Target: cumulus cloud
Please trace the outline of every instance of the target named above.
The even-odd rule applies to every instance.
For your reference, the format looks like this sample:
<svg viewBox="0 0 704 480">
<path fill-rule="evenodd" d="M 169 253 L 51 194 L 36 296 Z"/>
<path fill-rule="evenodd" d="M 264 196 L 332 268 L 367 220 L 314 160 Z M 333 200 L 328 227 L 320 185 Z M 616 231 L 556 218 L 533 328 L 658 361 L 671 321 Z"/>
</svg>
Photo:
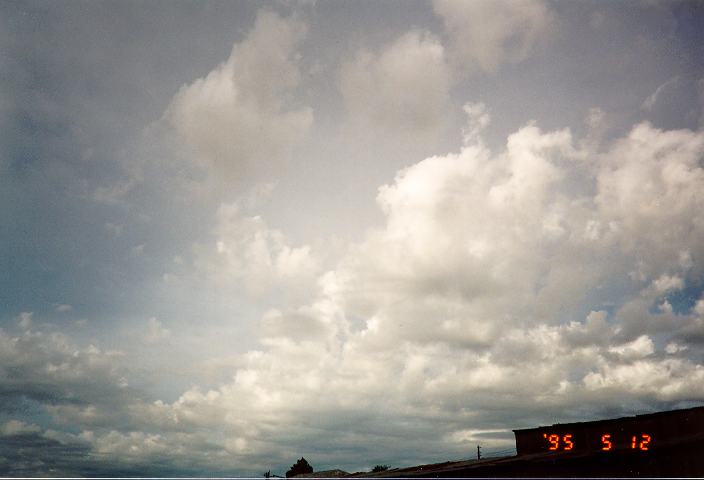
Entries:
<svg viewBox="0 0 704 480">
<path fill-rule="evenodd" d="M 188 435 L 176 434 L 167 438 L 161 435 L 135 431 L 124 433 L 113 430 L 102 431 L 85 430 L 77 434 L 51 429 L 47 429 L 10 419 L 0 430 L 3 440 L 0 444 L 0 472 L 7 476 L 72 476 L 89 475 L 99 477 L 121 476 L 130 477 L 145 475 L 156 477 L 186 472 L 194 476 L 207 472 L 221 476 L 228 472 L 224 451 L 210 449 L 205 434 Z"/>
<path fill-rule="evenodd" d="M 487 108 L 485 104 L 480 102 L 481 103 L 468 103 L 463 107 L 464 111 L 468 118 L 467 125 L 463 132 L 463 144 L 468 145 L 482 141 L 481 134 L 490 122 L 490 116 Z"/>
<path fill-rule="evenodd" d="M 555 18 L 555 14 L 546 3 L 540 0 L 500 1 L 482 0 L 467 2 L 458 2 L 450 0 L 436 0 L 433 4 L 435 13 L 441 18 L 451 39 L 454 52 L 463 67 L 491 72 L 497 71 L 501 64 L 508 62 L 516 63 L 525 60 L 548 31 Z"/>
<path fill-rule="evenodd" d="M 661 361 L 640 360 L 627 364 L 606 364 L 597 372 L 590 372 L 584 379 L 584 384 L 588 390 L 599 390 L 611 396 L 620 397 L 621 401 L 627 398 L 646 398 L 652 401 L 669 401 L 693 398 L 701 399 L 704 394 L 704 390 L 701 385 L 704 380 L 704 366 L 683 359 L 666 359 Z"/>
<path fill-rule="evenodd" d="M 303 454 L 315 465 L 360 470 L 384 463 L 403 465 L 465 457 L 476 441 L 489 450 L 513 446 L 510 429 L 704 402 L 704 241 L 704 132 L 672 128 L 695 123 L 699 114 L 692 95 L 704 94 L 704 84 L 686 75 L 686 62 L 663 61 L 656 33 L 673 30 L 672 21 L 642 11 L 637 23 L 648 28 L 615 28 L 611 18 L 627 18 L 629 7 L 610 7 L 595 15 L 539 0 L 455 2 L 436 0 L 434 21 L 408 32 L 404 17 L 388 24 L 394 30 L 387 38 L 365 8 L 350 16 L 277 4 L 274 9 L 299 12 L 288 17 L 262 9 L 250 30 L 239 30 L 248 20 L 241 7 L 233 8 L 235 22 L 190 24 L 179 7 L 167 14 L 174 22 L 132 22 L 132 28 L 101 29 L 95 51 L 66 57 L 60 31 L 88 45 L 95 32 L 63 28 L 78 17 L 51 9 L 16 18 L 12 84 L 23 85 L 17 127 L 3 130 L 10 141 L 9 226 L 18 230 L 10 249 L 9 302 L 0 336 L 0 476 L 227 476 L 281 472 Z M 308 223 L 312 215 L 363 203 L 370 180 L 401 164 L 407 166 L 382 181 L 375 198 L 380 211 L 369 230 L 346 231 L 355 241 L 335 248 L 338 258 L 322 257 L 314 228 L 287 232 L 286 225 L 330 227 L 325 217 Z M 316 199 L 296 187 L 340 189 L 339 202 L 301 214 L 288 207 L 269 218 L 261 205 L 276 183 L 265 183 L 233 202 L 212 186 L 236 187 L 239 179 L 292 173 L 281 164 L 299 151 L 311 156 L 307 168 L 281 181 L 284 191 L 268 208 L 301 206 Z M 627 112 L 602 111 L 584 104 L 593 93 L 631 83 L 651 73 L 662 78 L 637 100 L 652 122 L 623 126 Z M 589 24 L 549 53 L 578 55 L 559 66 L 536 53 L 557 21 L 556 11 Z M 500 142 L 483 140 L 484 130 L 496 119 L 498 132 L 526 113 L 513 101 L 527 88 L 544 107 L 533 111 L 549 121 L 526 122 Z M 532 58 L 542 75 L 480 81 L 462 84 L 460 72 L 491 73 Z M 222 38 L 222 29 L 241 32 L 230 52 L 194 76 L 190 55 L 212 55 L 212 39 Z M 584 136 L 560 127 L 560 116 L 579 117 L 561 102 L 546 107 L 539 95 L 553 93 L 587 115 Z M 445 136 L 461 106 L 456 100 L 471 90 L 487 102 L 463 105 L 469 121 L 454 139 Z M 343 118 L 356 128 L 320 130 L 308 142 L 315 104 L 332 123 Z M 58 48 L 34 53 L 23 47 L 35 44 L 37 18 L 57 27 L 45 31 Z M 608 60 L 583 47 L 596 31 L 615 48 Z M 349 37 L 337 22 L 353 26 L 368 48 L 339 51 Z M 160 114 L 164 117 L 137 139 L 140 120 Z M 585 71 L 591 88 L 573 88 L 569 80 Z M 685 27 L 666 46 L 691 45 Z M 104 46 L 127 41 L 105 65 Z M 370 132 L 379 136 L 363 146 L 349 133 Z M 104 350 L 128 341 L 129 356 Z M 303 16 L 317 19 L 308 42 Z M 101 88 L 84 100 L 84 83 Z M 360 165 L 336 168 L 353 156 Z M 82 207 L 88 191 L 98 203 Z M 435 155 L 417 154 L 444 143 Z M 693 52 L 686 48 L 674 54 L 680 60 Z M 634 64 L 613 66 L 623 57 Z M 157 50 L 141 48 L 147 39 Z M 607 94 L 601 104 L 615 105 Z"/>
<path fill-rule="evenodd" d="M 252 295 L 260 295 L 268 291 L 286 286 L 293 293 L 308 283 L 313 283 L 319 267 L 309 245 L 291 246 L 282 231 L 269 227 L 261 216 L 248 214 L 241 202 L 234 202 L 220 205 L 216 214 L 216 225 L 214 230 L 215 242 L 209 245 L 199 245 L 197 253 L 197 263 L 209 278 L 221 287 L 238 289 L 242 284 Z"/>
<path fill-rule="evenodd" d="M 676 85 L 679 81 L 679 77 L 677 76 L 671 78 L 664 83 L 659 86 L 652 94 L 645 99 L 641 106 L 641 109 L 647 111 L 651 111 L 655 105 L 661 95 L 663 95 L 666 90 Z"/>
<path fill-rule="evenodd" d="M 231 180 L 274 166 L 289 149 L 303 140 L 313 120 L 312 108 L 298 105 L 292 100 L 294 91 L 300 81 L 297 48 L 307 32 L 305 25 L 295 18 L 283 18 L 274 12 L 263 10 L 258 13 L 254 27 L 243 41 L 234 45 L 229 59 L 203 77 L 188 85 L 183 86 L 173 99 L 165 115 L 179 134 L 192 147 L 198 158 L 220 175 Z"/>
<path fill-rule="evenodd" d="M 87 348 L 79 348 L 65 335 L 58 333 L 47 333 L 42 331 L 26 330 L 16 336 L 0 329 L 0 393 L 4 398 L 21 395 L 40 402 L 49 401 L 55 404 L 71 403 L 76 401 L 78 396 L 82 402 L 94 402 L 106 393 L 111 392 L 116 401 L 127 392 L 122 392 L 126 386 L 122 373 L 114 361 L 120 354 L 116 352 L 104 352 L 92 345 Z"/>
<path fill-rule="evenodd" d="M 661 293 L 665 293 L 672 290 L 679 290 L 683 288 L 684 284 L 683 280 L 680 277 L 663 274 L 657 279 L 653 281 L 653 286 L 657 292 Z"/>
<path fill-rule="evenodd" d="M 32 324 L 33 312 L 23 312 L 18 316 L 17 320 L 19 327 L 24 330 L 28 330 L 31 328 Z"/>
<path fill-rule="evenodd" d="M 427 32 L 412 31 L 404 34 L 377 52 L 364 50 L 358 51 L 354 58 L 343 63 L 339 76 L 339 87 L 352 120 L 357 124 L 386 134 L 390 133 L 410 135 L 428 135 L 436 132 L 442 124 L 446 111 L 451 80 L 444 49 L 438 39 Z"/>
<path fill-rule="evenodd" d="M 147 322 L 147 328 L 143 338 L 144 342 L 149 344 L 153 344 L 158 343 L 165 340 L 169 338 L 171 334 L 170 330 L 164 327 L 160 321 L 156 317 L 151 317 Z"/>
<path fill-rule="evenodd" d="M 610 347 L 609 351 L 616 354 L 625 359 L 634 359 L 646 357 L 654 353 L 655 350 L 653 340 L 646 335 L 642 335 L 632 341 L 621 345 Z"/>
<path fill-rule="evenodd" d="M 568 130 L 546 132 L 530 123 L 508 137 L 505 149 L 493 153 L 482 143 L 479 133 L 489 120 L 485 106 L 467 105 L 470 120 L 460 152 L 431 157 L 398 172 L 394 181 L 380 188 L 377 200 L 385 216 L 385 225 L 369 231 L 362 242 L 352 246 L 334 270 L 319 275 L 316 298 L 299 308 L 270 310 L 261 318 L 260 348 L 239 356 L 233 380 L 210 390 L 190 389 L 174 402 L 136 405 L 133 414 L 158 429 L 221 428 L 230 440 L 222 444 L 231 454 L 280 462 L 288 437 L 324 458 L 335 458 L 331 450 L 352 449 L 369 458 L 392 438 L 414 456 L 393 452 L 411 464 L 443 451 L 443 458 L 462 452 L 468 440 L 483 432 L 500 431 L 487 440 L 495 448 L 511 446 L 511 438 L 499 434 L 508 425 L 515 427 L 617 411 L 704 398 L 704 367 L 700 363 L 704 300 L 685 313 L 653 308 L 700 276 L 702 225 L 702 170 L 697 161 L 703 154 L 702 132 L 658 130 L 647 124 L 636 125 L 629 134 L 603 149 L 575 139 Z M 423 446 L 412 440 L 423 437 Z"/>
<path fill-rule="evenodd" d="M 493 449 L 512 446 L 506 428 L 661 407 L 704 398 L 704 367 L 700 361 L 704 336 L 704 298 L 691 308 L 675 309 L 673 295 L 694 286 L 702 274 L 704 210 L 703 132 L 660 130 L 644 122 L 607 146 L 575 139 L 569 130 L 544 131 L 531 122 L 509 136 L 503 149 L 491 152 L 480 135 L 490 120 L 486 106 L 471 103 L 464 108 L 469 118 L 460 151 L 427 158 L 400 171 L 376 196 L 385 221 L 351 246 L 333 270 L 322 272 L 308 246 L 292 246 L 286 236 L 249 211 L 245 201 L 220 205 L 212 242 L 200 246 L 195 256 L 203 274 L 226 288 L 256 292 L 301 287 L 313 293 L 262 314 L 258 332 L 259 348 L 234 356 L 231 379 L 216 385 L 190 387 L 174 400 L 119 396 L 126 388 L 105 353 L 94 347 L 78 350 L 67 337 L 24 330 L 18 336 L 0 335 L 0 387 L 57 399 L 43 410 L 83 429 L 71 440 L 106 458 L 128 459 L 132 467 L 167 458 L 224 471 L 259 473 L 308 451 L 317 454 L 314 463 L 361 470 L 359 460 L 340 462 L 339 451 L 356 451 L 356 458 L 377 459 L 379 450 L 407 464 L 466 455 L 467 442 L 482 436 Z M 146 326 L 163 339 L 164 327 L 154 317 Z M 95 381 L 110 399 L 96 395 Z M 76 391 L 81 402 L 66 401 Z M 111 398 L 124 399 L 118 409 Z M 14 430 L 33 428 L 13 423 Z"/>
<path fill-rule="evenodd" d="M 30 424 L 17 420 L 13 419 L 6 422 L 0 426 L 0 435 L 5 436 L 10 436 L 22 434 L 35 433 L 41 430 L 37 425 Z"/>
<path fill-rule="evenodd" d="M 648 312 L 658 295 L 683 288 L 687 278 L 697 279 L 702 268 L 690 259 L 702 257 L 701 195 L 696 194 L 704 185 L 703 169 L 696 163 L 702 154 L 702 133 L 687 131 L 661 131 L 641 123 L 603 155 L 577 148 L 569 131 L 543 132 L 531 124 L 510 135 L 505 152 L 493 154 L 480 144 L 467 144 L 460 153 L 429 158 L 399 173 L 394 183 L 380 188 L 378 200 L 388 219 L 385 227 L 370 234 L 340 266 L 347 313 L 373 319 L 368 332 L 389 341 L 400 337 L 420 341 L 489 346 L 514 325 L 556 324 L 577 316 L 587 300 L 595 307 L 614 303 L 623 305 L 616 318 L 625 325 L 624 340 L 632 341 L 652 327 L 662 331 L 684 319 L 676 315 L 654 315 Z M 635 269 L 641 273 L 617 295 L 609 286 L 620 284 Z"/>
<path fill-rule="evenodd" d="M 303 308 L 298 311 L 285 313 L 275 309 L 267 312 L 263 317 L 261 322 L 262 328 L 262 338 L 268 342 L 280 340 L 283 341 L 301 341 L 305 339 L 311 339 L 315 340 L 326 333 L 326 325 L 312 312 L 307 308 Z"/>
<path fill-rule="evenodd" d="M 702 265 L 691 260 L 702 258 L 704 247 L 697 239 L 703 234 L 701 221 L 702 197 L 698 194 L 704 181 L 704 169 L 699 165 L 704 149 L 704 134 L 687 130 L 664 131 L 654 128 L 646 122 L 634 127 L 626 138 L 619 140 L 601 160 L 597 177 L 599 190 L 594 198 L 602 218 L 602 225 L 612 223 L 618 230 L 618 242 L 624 254 L 639 259 L 634 266 L 641 278 L 655 279 L 664 274 L 671 275 L 678 272 L 701 275 Z"/>
<path fill-rule="evenodd" d="M 179 472 L 210 472 L 222 475 L 232 469 L 225 447 L 216 447 L 209 432 L 172 430 L 167 437 L 160 431 L 143 431 L 145 416 L 134 413 L 144 404 L 143 394 L 128 387 L 118 352 L 105 352 L 93 345 L 81 349 L 71 338 L 61 334 L 38 331 L 24 331 L 16 335 L 0 330 L 0 404 L 6 414 L 24 415 L 28 412 L 39 414 L 41 425 L 13 418 L 0 423 L 0 455 L 11 460 L 7 463 L 0 462 L 0 473 L 12 476 L 62 474 L 69 476 L 92 473 L 101 476 L 118 475 L 134 476 L 151 472 L 156 476 Z"/>
</svg>

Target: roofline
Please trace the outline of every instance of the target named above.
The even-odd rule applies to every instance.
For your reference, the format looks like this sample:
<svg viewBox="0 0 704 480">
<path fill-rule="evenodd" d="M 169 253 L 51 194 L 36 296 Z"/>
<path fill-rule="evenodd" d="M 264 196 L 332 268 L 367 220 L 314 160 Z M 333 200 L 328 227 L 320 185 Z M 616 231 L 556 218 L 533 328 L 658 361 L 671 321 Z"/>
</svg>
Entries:
<svg viewBox="0 0 704 480">
<path fill-rule="evenodd" d="M 640 414 L 629 416 L 598 420 L 577 422 L 563 423 L 559 423 L 522 429 L 513 429 L 513 433 L 531 431 L 547 428 L 560 426 L 561 427 L 577 425 L 594 424 L 616 422 L 620 421 L 642 419 L 648 417 L 666 416 L 673 413 L 677 413 L 698 410 L 704 411 L 704 406 L 698 406 L 689 408 L 655 412 L 654 413 Z"/>
</svg>

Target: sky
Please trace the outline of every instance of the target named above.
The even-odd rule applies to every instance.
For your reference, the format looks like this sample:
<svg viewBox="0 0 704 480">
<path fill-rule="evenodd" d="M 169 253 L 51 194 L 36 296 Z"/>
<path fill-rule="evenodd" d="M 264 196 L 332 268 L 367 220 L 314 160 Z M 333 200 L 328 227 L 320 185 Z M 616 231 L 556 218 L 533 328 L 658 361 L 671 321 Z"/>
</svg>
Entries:
<svg viewBox="0 0 704 480">
<path fill-rule="evenodd" d="M 368 471 L 378 463 L 397 467 L 471 458 L 481 444 L 485 457 L 514 449 L 513 429 L 698 406 L 704 404 L 704 6 L 701 2 L 621 1 L 276 1 L 54 1 L 0 2 L 0 470 L 2 476 L 258 476 L 267 471 L 281 475 L 302 455 L 318 470 Z"/>
</svg>

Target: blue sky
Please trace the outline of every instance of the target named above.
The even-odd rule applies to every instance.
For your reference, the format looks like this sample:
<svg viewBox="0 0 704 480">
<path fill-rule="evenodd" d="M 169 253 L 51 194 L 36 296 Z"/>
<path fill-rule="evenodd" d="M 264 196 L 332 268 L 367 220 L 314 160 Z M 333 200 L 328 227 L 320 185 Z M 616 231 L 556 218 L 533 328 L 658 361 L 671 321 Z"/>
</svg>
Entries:
<svg viewBox="0 0 704 480">
<path fill-rule="evenodd" d="M 5 2 L 0 8 L 0 431 L 0 473 L 7 475 L 246 475 L 284 471 L 302 455 L 317 469 L 366 470 L 379 463 L 398 466 L 471 457 L 478 443 L 489 453 L 512 447 L 511 428 L 700 404 L 704 398 L 704 216 L 704 31 L 702 6 L 696 2 L 437 2 Z"/>
</svg>

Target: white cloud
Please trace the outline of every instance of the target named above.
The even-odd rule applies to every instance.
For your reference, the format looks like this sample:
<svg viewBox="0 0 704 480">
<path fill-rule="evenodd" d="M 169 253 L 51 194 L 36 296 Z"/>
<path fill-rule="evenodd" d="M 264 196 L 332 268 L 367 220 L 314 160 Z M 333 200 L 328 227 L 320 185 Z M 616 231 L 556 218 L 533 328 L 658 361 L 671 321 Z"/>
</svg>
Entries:
<svg viewBox="0 0 704 480">
<path fill-rule="evenodd" d="M 18 316 L 17 320 L 19 327 L 24 330 L 29 330 L 32 326 L 32 324 L 33 312 L 23 312 Z"/>
<path fill-rule="evenodd" d="M 129 256 L 132 258 L 136 258 L 140 257 L 144 255 L 145 248 L 145 244 L 140 244 L 131 248 L 130 251 Z"/>
<path fill-rule="evenodd" d="M 671 342 L 666 345 L 665 350 L 667 354 L 673 355 L 680 352 L 687 350 L 688 347 L 681 345 L 680 345 L 675 342 Z"/>
<path fill-rule="evenodd" d="M 702 398 L 704 394 L 704 366 L 686 360 L 669 358 L 661 361 L 649 360 L 640 360 L 627 364 L 605 364 L 599 372 L 593 372 L 584 377 L 584 384 L 588 390 L 602 390 L 613 402 L 620 395 L 623 400 L 631 396 L 662 401 L 692 398 Z"/>
<path fill-rule="evenodd" d="M 661 85 L 642 103 L 641 108 L 642 110 L 651 111 L 655 105 L 659 97 L 668 89 L 676 85 L 679 80 L 679 76 L 676 76 L 671 78 Z"/>
<path fill-rule="evenodd" d="M 615 328 L 607 323 L 607 312 L 603 311 L 592 311 L 587 316 L 584 322 L 572 322 L 564 328 L 563 339 L 573 347 L 587 347 L 593 345 L 603 346 L 608 344 L 615 334 Z"/>
<path fill-rule="evenodd" d="M 401 36 L 375 53 L 364 50 L 358 51 L 354 59 L 344 62 L 340 71 L 339 86 L 352 119 L 357 125 L 386 134 L 421 135 L 426 136 L 436 133 L 443 123 L 447 108 L 448 96 L 451 80 L 444 49 L 437 38 L 427 32 L 411 31 Z"/>
<path fill-rule="evenodd" d="M 653 340 L 646 335 L 642 335 L 630 342 L 621 345 L 610 347 L 609 351 L 616 354 L 625 359 L 634 359 L 646 357 L 654 353 L 655 350 Z"/>
<path fill-rule="evenodd" d="M 143 337 L 143 342 L 150 344 L 155 344 L 163 341 L 169 338 L 171 334 L 170 330 L 164 327 L 160 321 L 155 317 L 150 317 L 147 322 L 147 328 L 145 333 Z"/>
<path fill-rule="evenodd" d="M 684 281 L 680 277 L 663 274 L 657 279 L 653 281 L 653 286 L 658 293 L 665 293 L 672 290 L 681 290 L 684 286 Z"/>
<path fill-rule="evenodd" d="M 134 432 L 124 433 L 113 430 L 106 434 L 95 437 L 88 434 L 84 434 L 84 438 L 92 440 L 96 452 L 102 454 L 109 454 L 117 458 L 121 456 L 140 457 L 148 457 L 155 454 L 165 454 L 172 446 L 165 443 L 161 435 L 157 434 L 147 434 L 143 432 Z"/>
<path fill-rule="evenodd" d="M 334 270 L 319 276 L 316 298 L 297 308 L 271 310 L 262 317 L 259 335 L 261 349 L 238 356 L 233 380 L 211 390 L 190 389 L 176 401 L 134 406 L 134 416 L 157 428 L 221 428 L 230 441 L 223 444 L 229 452 L 279 459 L 283 432 L 295 432 L 298 444 L 324 451 L 332 444 L 337 451 L 355 445 L 368 454 L 388 444 L 388 431 L 403 437 L 403 449 L 415 448 L 411 438 L 423 437 L 425 451 L 461 452 L 472 432 L 499 429 L 554 418 L 554 411 L 569 412 L 577 405 L 581 411 L 704 398 L 704 368 L 694 353 L 701 345 L 704 306 L 686 314 L 651 310 L 662 294 L 685 286 L 691 272 L 701 270 L 702 200 L 693 192 L 704 191 L 704 178 L 696 160 L 702 156 L 704 133 L 687 131 L 663 132 L 642 123 L 606 149 L 575 140 L 567 129 L 546 133 L 531 123 L 509 136 L 504 150 L 494 154 L 480 141 L 479 132 L 489 121 L 485 107 L 468 106 L 470 120 L 460 152 L 428 158 L 399 172 L 393 182 L 380 188 L 377 200 L 386 218 L 383 227 L 369 231 L 361 242 L 352 246 Z M 288 248 L 282 233 L 273 234 L 260 218 L 244 216 L 237 206 L 222 206 L 220 238 L 241 239 L 222 243 L 220 264 L 256 279 L 252 265 L 274 275 L 279 252 Z M 342 431 L 365 438 L 363 447 L 336 433 Z M 669 342 L 663 353 L 656 349 L 656 338 Z M 384 416 L 383 427 L 374 423 L 375 411 Z M 628 275 L 638 269 L 645 277 Z"/>
<path fill-rule="evenodd" d="M 470 145 L 481 141 L 480 135 L 489 124 L 490 122 L 490 117 L 486 105 L 482 103 L 469 103 L 464 105 L 463 109 L 467 116 L 468 117 L 467 126 L 463 131 L 463 143 L 466 145 Z"/>
<path fill-rule="evenodd" d="M 490 119 L 483 104 L 469 104 L 463 145 L 458 152 L 429 157 L 402 170 L 377 195 L 385 222 L 351 246 L 333 270 L 323 272 L 308 245 L 294 246 L 285 235 L 251 212 L 268 188 L 246 200 L 219 206 L 212 242 L 200 245 L 195 260 L 207 284 L 240 295 L 243 287 L 260 300 L 273 290 L 301 291 L 298 297 L 261 315 L 257 349 L 231 356 L 229 378 L 216 385 L 188 388 L 174 401 L 119 396 L 127 389 L 108 355 L 95 348 L 79 349 L 67 338 L 24 330 L 20 336 L 0 335 L 0 386 L 60 399 L 79 391 L 80 404 L 63 401 L 45 409 L 57 418 L 65 418 L 84 429 L 80 439 L 101 455 L 147 461 L 167 454 L 220 466 L 234 458 L 257 468 L 290 461 L 292 443 L 337 463 L 339 450 L 353 449 L 368 458 L 381 449 L 412 464 L 425 455 L 460 458 L 468 440 L 482 433 L 554 419 L 555 412 L 589 411 L 704 399 L 704 368 L 700 360 L 704 334 L 704 300 L 690 312 L 677 314 L 664 295 L 685 288 L 702 273 L 704 213 L 704 175 L 698 162 L 704 152 L 704 132 L 658 130 L 643 123 L 609 146 L 576 140 L 569 130 L 544 131 L 531 122 L 509 136 L 504 149 L 493 153 L 480 138 Z M 169 334 L 155 317 L 147 322 L 147 338 L 164 339 Z M 495 437 L 490 444 L 511 446 L 511 439 Z M 117 416 L 126 427 L 115 431 Z"/>
<path fill-rule="evenodd" d="M 116 224 L 111 222 L 106 222 L 104 225 L 105 230 L 112 233 L 113 235 L 117 236 L 121 235 L 124 228 L 124 226 L 120 224 Z"/>
<path fill-rule="evenodd" d="M 15 336 L 0 330 L 0 391 L 5 395 L 16 395 L 18 391 L 28 398 L 43 402 L 61 404 L 77 397 L 86 402 L 92 402 L 99 398 L 103 402 L 108 392 L 116 402 L 123 398 L 123 383 L 119 368 L 115 361 L 118 356 L 116 352 L 103 352 L 93 346 L 83 349 L 76 346 L 69 337 L 59 333 L 47 333 L 42 331 L 26 330 Z"/>
<path fill-rule="evenodd" d="M 695 312 L 701 316 L 704 316 L 704 298 L 702 298 L 697 301 L 694 308 Z"/>
<path fill-rule="evenodd" d="M 252 29 L 243 41 L 233 46 L 230 58 L 204 77 L 182 88 L 173 99 L 166 116 L 181 136 L 191 145 L 199 159 L 214 169 L 216 176 L 224 176 L 227 181 L 279 164 L 281 155 L 303 140 L 313 120 L 312 109 L 295 105 L 291 98 L 300 80 L 297 47 L 305 35 L 306 27 L 296 18 L 283 18 L 273 12 L 261 10 Z"/>
<path fill-rule="evenodd" d="M 293 293 L 315 281 L 315 275 L 319 269 L 318 264 L 308 245 L 290 246 L 285 236 L 278 230 L 270 228 L 259 215 L 248 216 L 238 201 L 230 204 L 221 204 L 216 215 L 217 219 L 214 233 L 216 238 L 214 245 L 200 245 L 197 252 L 197 262 L 206 275 L 222 288 L 239 289 L 238 285 L 244 285 L 249 293 L 259 295 L 273 289 L 285 286 Z"/>
<path fill-rule="evenodd" d="M 36 425 L 30 424 L 17 420 L 13 419 L 6 422 L 2 425 L 0 425 L 0 436 L 11 436 L 16 435 L 36 433 L 42 430 Z"/>
<path fill-rule="evenodd" d="M 55 420 L 60 425 L 80 425 L 81 427 L 92 426 L 108 426 L 120 421 L 123 413 L 122 409 L 106 408 L 102 405 L 88 404 L 89 405 L 58 404 L 56 405 L 46 405 L 46 410 Z"/>
<path fill-rule="evenodd" d="M 704 265 L 697 264 L 687 268 L 688 262 L 682 263 L 682 251 L 692 258 L 702 258 L 704 246 L 699 240 L 704 234 L 704 225 L 701 220 L 704 199 L 698 194 L 704 185 L 704 170 L 698 163 L 704 153 L 704 133 L 686 130 L 664 131 L 654 128 L 646 122 L 634 127 L 627 137 L 619 140 L 601 159 L 597 174 L 598 192 L 594 199 L 603 222 L 614 225 L 618 230 L 617 238 L 623 254 L 640 260 L 637 266 L 644 278 L 658 278 L 664 274 L 673 275 L 686 269 L 688 274 L 701 274 Z"/>
<path fill-rule="evenodd" d="M 555 16 L 547 4 L 540 0 L 499 1 L 491 0 L 477 0 L 469 2 L 460 2 L 449 0 L 435 0 L 433 5 L 435 13 L 441 17 L 451 38 L 455 54 L 465 68 L 482 70 L 488 72 L 495 72 L 501 64 L 508 62 L 519 62 L 526 59 L 541 39 L 546 35 Z"/>
<path fill-rule="evenodd" d="M 300 14 L 318 19 L 308 45 L 302 18 L 261 11 L 252 30 L 239 36 L 230 54 L 194 76 L 174 95 L 156 129 L 184 143 L 164 145 L 150 128 L 138 146 L 116 153 L 140 128 L 135 123 L 118 135 L 94 135 L 92 122 L 108 130 L 125 122 L 96 114 L 130 112 L 132 119 L 148 118 L 162 98 L 159 89 L 193 69 L 188 52 L 212 54 L 205 39 L 223 38 L 218 32 L 190 28 L 162 38 L 165 56 L 138 79 L 146 58 L 102 73 L 128 72 L 144 105 L 81 103 L 79 111 L 56 108 L 45 148 L 14 141 L 17 159 L 57 152 L 49 170 L 22 167 L 12 174 L 19 207 L 52 199 L 60 203 L 38 215 L 17 215 L 21 231 L 50 230 L 83 231 L 75 243 L 58 231 L 58 250 L 42 248 L 36 259 L 12 265 L 42 272 L 34 304 L 12 313 L 0 333 L 0 396 L 8 407 L 0 423 L 0 434 L 68 444 L 83 461 L 157 466 L 172 473 L 171 458 L 205 472 L 260 473 L 312 452 L 314 466 L 349 461 L 359 470 L 382 454 L 398 465 L 466 456 L 468 441 L 511 446 L 507 429 L 583 415 L 703 401 L 704 298 L 687 310 L 704 274 L 704 131 L 660 130 L 645 122 L 611 143 L 628 112 L 608 113 L 582 104 L 607 81 L 574 90 L 573 75 L 638 71 L 612 62 L 624 52 L 646 74 L 667 66 L 636 54 L 661 50 L 647 31 L 633 50 L 633 28 L 614 29 L 614 18 L 630 13 L 619 7 L 611 16 L 580 7 L 584 28 L 549 54 L 579 53 L 578 57 L 556 66 L 538 54 L 527 90 L 521 80 L 476 75 L 477 84 L 459 83 L 459 71 L 493 73 L 513 63 L 531 61 L 564 8 L 546 0 L 453 2 L 437 0 L 431 28 L 405 32 L 406 16 L 388 24 L 394 31 L 379 44 L 378 20 L 370 23 L 366 9 L 353 19 L 312 9 Z M 454 140 L 444 136 L 467 91 L 496 102 L 498 132 L 524 114 L 512 93 L 529 90 L 538 96 L 548 90 L 587 113 L 585 136 L 559 128 L 561 105 L 544 104 L 534 112 L 550 120 L 517 127 L 501 147 L 482 139 L 492 103 L 466 103 L 467 124 Z M 364 186 L 391 165 L 408 165 L 383 181 L 376 198 L 381 213 L 369 231 L 358 230 L 334 265 L 321 258 L 314 227 L 331 222 L 308 220 L 344 204 L 359 205 L 359 223 L 364 223 Z M 282 183 L 281 197 L 264 206 L 275 185 L 266 182 L 233 204 L 212 193 L 203 173 L 230 187 L 247 175 L 293 173 L 281 163 L 299 147 L 311 160 Z M 679 104 L 667 82 L 642 104 L 644 109 L 666 120 Z M 77 191 L 125 209 L 88 208 L 97 218 L 56 219 L 58 215 L 84 211 L 71 195 Z M 296 207 L 320 197 L 295 190 L 325 185 L 340 195 L 327 208 L 296 212 Z M 126 359 L 57 333 L 61 326 L 92 342 L 131 342 Z M 589 22 L 615 49 L 611 61 L 584 48 Z M 379 135 L 378 142 L 358 144 L 354 129 L 335 130 L 343 101 L 352 125 Z M 371 47 L 338 55 L 350 35 L 336 29 L 348 20 Z M 314 113 L 305 97 L 318 104 L 331 124 L 307 141 Z M 85 290 L 79 311 L 102 311 L 101 318 L 74 320 L 66 303 Z M 459 149 L 425 157 L 431 138 Z M 86 274 L 98 284 L 47 285 Z M 33 322 L 32 309 L 56 318 L 56 326 Z M 83 166 L 57 158 L 90 151 Z M 672 27 L 648 14 L 649 33 Z M 94 249 L 85 229 L 109 242 Z M 225 28 L 240 32 L 247 13 Z M 700 112 L 689 109 L 681 118 L 691 124 Z M 142 43 L 139 36 L 128 35 L 132 51 Z M 204 356 L 217 374 L 199 367 Z M 182 51 L 183 65 L 168 57 Z M 120 325 L 139 318 L 131 331 Z M 100 64 L 88 54 L 90 71 Z M 31 186 L 49 186 L 34 196 Z M 124 257 L 109 254 L 117 244 Z M 618 74 L 622 86 L 633 78 Z M 352 158 L 360 165 L 339 167 Z M 194 253 L 182 250 L 198 241 Z M 601 104 L 614 106 L 607 94 Z"/>
<path fill-rule="evenodd" d="M 295 312 L 290 312 L 284 313 L 278 310 L 270 310 L 263 317 L 261 323 L 262 331 L 261 335 L 263 340 L 271 342 L 279 340 L 286 341 L 304 341 L 308 339 L 318 340 L 327 333 L 325 323 L 320 320 L 314 312 L 307 308 L 303 308 Z"/>
<path fill-rule="evenodd" d="M 92 198 L 97 202 L 109 205 L 120 205 L 124 203 L 124 199 L 131 190 L 136 186 L 138 182 L 142 180 L 141 175 L 135 174 L 134 176 L 130 175 L 130 177 L 125 180 L 118 181 L 110 185 L 96 187 L 92 194 Z M 134 172 L 127 172 L 133 174 Z"/>
</svg>

